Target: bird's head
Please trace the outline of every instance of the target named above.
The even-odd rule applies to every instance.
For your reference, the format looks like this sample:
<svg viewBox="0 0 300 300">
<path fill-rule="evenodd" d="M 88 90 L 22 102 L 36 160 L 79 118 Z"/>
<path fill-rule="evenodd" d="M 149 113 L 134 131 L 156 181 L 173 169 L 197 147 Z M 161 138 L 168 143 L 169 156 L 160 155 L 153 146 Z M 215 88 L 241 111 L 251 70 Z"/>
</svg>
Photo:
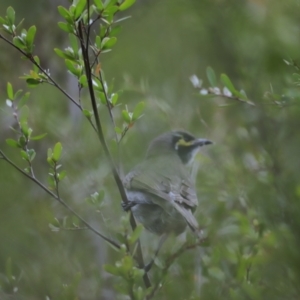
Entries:
<svg viewBox="0 0 300 300">
<path fill-rule="evenodd" d="M 185 131 L 176 131 L 168 132 L 159 136 L 152 141 L 148 149 L 147 154 L 147 158 L 162 155 L 174 154 L 178 155 L 183 164 L 188 164 L 193 161 L 196 154 L 202 146 L 212 144 L 212 142 L 206 139 L 196 138 L 191 134 Z"/>
</svg>

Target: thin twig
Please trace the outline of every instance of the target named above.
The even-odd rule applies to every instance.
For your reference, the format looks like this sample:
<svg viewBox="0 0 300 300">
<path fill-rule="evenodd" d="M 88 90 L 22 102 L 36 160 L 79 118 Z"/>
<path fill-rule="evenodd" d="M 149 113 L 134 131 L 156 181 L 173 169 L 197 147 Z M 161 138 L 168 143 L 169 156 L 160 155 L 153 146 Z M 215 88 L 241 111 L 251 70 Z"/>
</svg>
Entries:
<svg viewBox="0 0 300 300">
<path fill-rule="evenodd" d="M 102 238 L 110 244 L 115 247 L 119 249 L 120 249 L 120 245 L 116 242 L 108 238 L 98 231 L 93 227 L 86 221 L 76 212 L 61 198 L 50 190 L 37 179 L 37 178 L 33 177 L 20 168 L 7 157 L 1 149 L 0 150 L 0 154 L 1 154 L 3 159 L 12 166 L 29 179 L 34 182 L 48 194 L 55 199 L 74 215 L 88 228 L 93 232 Z"/>
<path fill-rule="evenodd" d="M 81 105 L 71 96 L 54 80 L 49 73 L 44 70 L 34 59 L 32 55 L 33 54 L 29 54 L 24 51 L 16 46 L 10 41 L 1 34 L 0 33 L 0 38 L 2 39 L 22 54 L 34 64 L 50 81 L 50 83 L 54 86 L 65 96 L 78 108 L 82 111 L 83 109 Z M 95 126 L 90 118 L 87 118 L 89 122 L 95 131 L 96 131 L 96 127 Z"/>
<path fill-rule="evenodd" d="M 111 168 L 113 175 L 115 181 L 117 185 L 123 202 L 127 203 L 128 201 L 124 186 L 120 177 L 109 150 L 105 140 L 101 122 L 100 121 L 95 94 L 94 91 L 92 79 L 92 73 L 87 49 L 85 47 L 82 28 L 84 25 L 81 20 L 78 25 L 78 30 L 80 43 L 82 51 L 85 69 L 86 74 L 87 78 L 89 92 L 97 129 L 97 134 L 100 142 L 104 150 L 104 152 Z M 144 261 L 141 248 L 140 241 L 138 241 L 137 256 L 137 261 L 140 268 L 144 268 Z M 151 286 L 151 282 L 146 272 L 143 277 L 144 283 L 147 288 Z M 133 230 L 136 228 L 136 223 L 132 214 L 130 216 L 130 223 Z"/>
<path fill-rule="evenodd" d="M 162 270 L 162 274 L 161 279 L 156 281 L 156 283 L 151 292 L 147 297 L 146 299 L 148 300 L 152 299 L 157 291 L 161 284 L 161 280 L 164 278 L 167 273 L 168 270 L 175 260 L 181 255 L 188 250 L 194 249 L 195 248 L 199 246 L 205 241 L 206 241 L 206 237 L 205 239 L 201 239 L 196 243 L 188 245 L 189 244 L 185 244 L 180 247 L 178 251 L 173 254 L 167 259 L 165 267 Z"/>
</svg>

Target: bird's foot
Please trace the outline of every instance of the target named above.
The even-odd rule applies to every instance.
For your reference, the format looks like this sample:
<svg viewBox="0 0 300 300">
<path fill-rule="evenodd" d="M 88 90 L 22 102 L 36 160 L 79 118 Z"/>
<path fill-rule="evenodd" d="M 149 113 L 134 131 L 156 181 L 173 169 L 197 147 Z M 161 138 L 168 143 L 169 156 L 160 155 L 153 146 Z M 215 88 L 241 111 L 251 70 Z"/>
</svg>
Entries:
<svg viewBox="0 0 300 300">
<path fill-rule="evenodd" d="M 132 201 L 127 201 L 129 202 L 122 202 L 121 205 L 124 211 L 127 212 L 136 204 Z"/>
</svg>

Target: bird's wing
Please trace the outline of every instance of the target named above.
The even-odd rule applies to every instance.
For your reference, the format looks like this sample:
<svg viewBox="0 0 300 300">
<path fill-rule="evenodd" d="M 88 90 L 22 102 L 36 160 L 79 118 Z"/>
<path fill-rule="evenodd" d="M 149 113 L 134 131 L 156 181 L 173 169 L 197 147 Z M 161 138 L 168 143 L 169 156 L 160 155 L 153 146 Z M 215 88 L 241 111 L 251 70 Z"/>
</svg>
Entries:
<svg viewBox="0 0 300 300">
<path fill-rule="evenodd" d="M 137 169 L 127 175 L 124 180 L 124 185 L 126 189 L 131 190 L 136 190 L 143 191 L 155 195 L 164 199 L 168 201 L 173 201 L 186 207 L 194 210 L 198 204 L 197 196 L 193 187 L 192 183 L 186 180 L 181 179 L 176 176 L 167 176 L 163 174 L 159 174 L 155 171 L 149 170 L 147 172 L 143 172 Z"/>
</svg>

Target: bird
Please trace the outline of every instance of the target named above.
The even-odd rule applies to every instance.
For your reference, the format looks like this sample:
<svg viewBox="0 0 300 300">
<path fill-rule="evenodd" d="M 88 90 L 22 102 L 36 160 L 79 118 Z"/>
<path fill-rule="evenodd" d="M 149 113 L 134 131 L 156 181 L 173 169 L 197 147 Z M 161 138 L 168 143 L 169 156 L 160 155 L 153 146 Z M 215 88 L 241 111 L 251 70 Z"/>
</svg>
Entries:
<svg viewBox="0 0 300 300">
<path fill-rule="evenodd" d="M 181 130 L 175 130 L 163 134 L 155 138 L 149 145 L 144 161 L 133 168 L 125 177 L 123 181 L 127 196 L 129 202 L 123 202 L 122 205 L 125 211 L 131 211 L 137 221 L 142 224 L 149 231 L 158 235 L 163 236 L 162 243 L 171 232 L 177 235 L 181 234 L 187 226 L 199 237 L 201 234 L 201 230 L 195 217 L 193 214 L 197 207 L 198 201 L 189 166 L 193 163 L 195 156 L 202 146 L 213 144 L 210 140 L 202 138 L 197 138 L 187 131 Z"/>
</svg>

